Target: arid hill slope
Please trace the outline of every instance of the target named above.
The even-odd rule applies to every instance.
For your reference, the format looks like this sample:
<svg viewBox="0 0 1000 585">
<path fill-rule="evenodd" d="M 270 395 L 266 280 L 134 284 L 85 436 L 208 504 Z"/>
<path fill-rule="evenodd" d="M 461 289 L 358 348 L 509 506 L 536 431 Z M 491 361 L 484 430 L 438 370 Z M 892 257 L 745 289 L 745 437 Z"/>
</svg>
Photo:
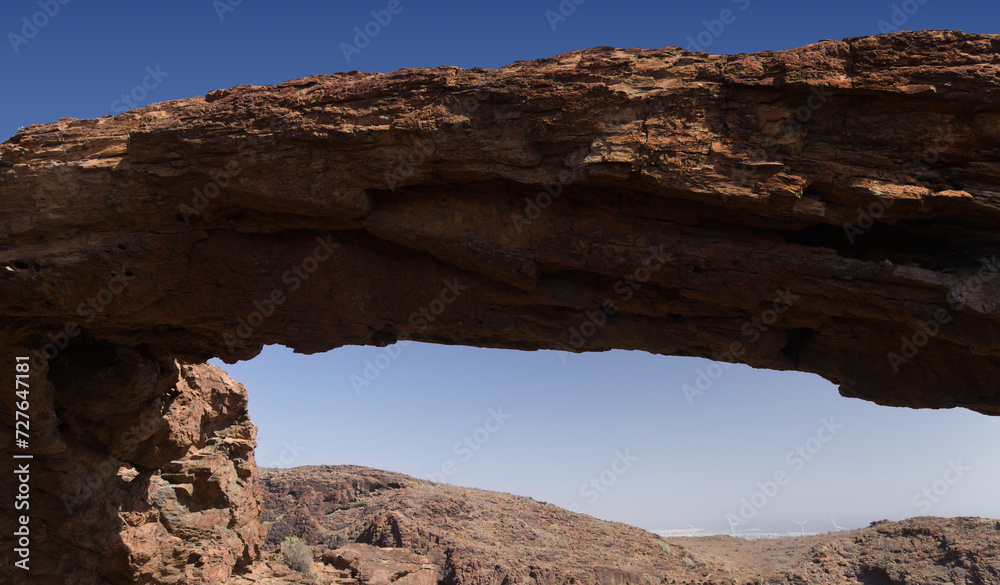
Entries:
<svg viewBox="0 0 1000 585">
<path fill-rule="evenodd" d="M 289 536 L 301 537 L 315 549 L 317 572 L 333 580 L 334 569 L 343 570 L 342 581 L 358 580 L 346 559 L 353 559 L 356 568 L 386 562 L 387 549 L 401 549 L 413 554 L 411 566 L 436 566 L 438 581 L 451 585 L 684 583 L 855 584 L 928 584 L 933 583 L 1000 584 L 1000 521 L 975 518 L 944 519 L 923 517 L 900 522 L 878 522 L 862 530 L 780 540 L 748 541 L 727 536 L 665 539 L 635 527 L 603 521 L 523 497 L 427 482 L 399 474 L 352 466 L 320 466 L 279 470 L 263 469 L 260 474 L 266 494 L 263 517 L 269 528 L 267 544 L 272 549 Z M 277 555 L 270 555 L 245 580 L 265 583 L 274 578 Z M 284 576 L 296 580 L 296 572 Z"/>
</svg>

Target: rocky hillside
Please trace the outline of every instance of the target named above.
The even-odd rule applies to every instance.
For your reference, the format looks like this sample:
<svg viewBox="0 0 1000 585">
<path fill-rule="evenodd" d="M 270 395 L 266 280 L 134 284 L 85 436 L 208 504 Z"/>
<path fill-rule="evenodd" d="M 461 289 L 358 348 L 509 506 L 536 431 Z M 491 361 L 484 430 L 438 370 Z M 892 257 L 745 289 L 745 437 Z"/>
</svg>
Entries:
<svg viewBox="0 0 1000 585">
<path fill-rule="evenodd" d="M 269 529 L 266 558 L 236 582 L 265 584 L 309 582 L 421 585 L 605 584 L 647 583 L 778 584 L 910 584 L 915 583 L 1000 584 L 1000 520 L 917 518 L 902 522 L 876 522 L 866 529 L 801 538 L 754 542 L 726 537 L 664 539 L 643 530 L 574 513 L 529 498 L 427 482 L 399 474 L 352 466 L 326 466 L 260 471 L 266 497 L 263 519 Z M 312 546 L 314 561 L 308 576 L 285 567 L 276 548 L 287 537 L 300 537 Z"/>
</svg>

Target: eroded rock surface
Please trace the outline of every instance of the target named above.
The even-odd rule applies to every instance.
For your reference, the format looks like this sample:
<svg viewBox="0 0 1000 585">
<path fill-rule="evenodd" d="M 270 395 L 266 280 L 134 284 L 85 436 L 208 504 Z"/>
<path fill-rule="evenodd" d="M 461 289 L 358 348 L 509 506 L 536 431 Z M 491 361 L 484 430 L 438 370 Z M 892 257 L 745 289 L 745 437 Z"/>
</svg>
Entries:
<svg viewBox="0 0 1000 585">
<path fill-rule="evenodd" d="M 280 585 L 301 583 L 305 581 L 318 585 L 438 585 L 441 568 L 426 557 L 401 548 L 390 548 L 354 543 L 337 549 L 321 551 L 313 550 L 312 565 L 302 572 L 289 568 L 280 554 L 272 552 L 250 567 L 246 573 L 231 580 L 230 585 Z"/>
<path fill-rule="evenodd" d="M 339 583 L 333 569 L 354 566 L 352 574 L 340 576 L 367 584 L 380 566 L 383 574 L 417 575 L 422 563 L 438 567 L 437 582 L 448 585 L 665 584 L 802 584 L 831 585 L 932 583 L 1000 585 L 1000 521 L 977 518 L 915 518 L 901 522 L 879 521 L 864 529 L 798 538 L 750 541 L 728 536 L 664 539 L 638 528 L 577 514 L 524 497 L 427 482 L 399 474 L 352 466 L 312 466 L 260 471 L 266 492 L 263 518 L 271 525 L 269 544 L 294 536 L 313 544 L 320 583 Z M 254 581 L 260 585 L 293 581 L 297 577 L 273 561 L 255 565 Z M 366 572 L 357 570 L 364 562 L 373 567 Z"/>
<path fill-rule="evenodd" d="M 1000 36 L 926 30 L 824 42 L 786 51 L 727 56 L 690 53 L 680 49 L 591 49 L 492 70 L 445 68 L 314 76 L 268 87 L 242 86 L 151 106 L 113 117 L 30 126 L 0 146 L 0 311 L 10 329 L 30 327 L 42 347 L 72 320 L 96 337 L 198 362 L 215 355 L 231 361 L 252 356 L 267 342 L 316 353 L 346 344 L 387 344 L 401 338 L 489 347 L 601 350 L 618 348 L 742 361 L 757 367 L 814 371 L 841 385 L 841 393 L 892 405 L 967 408 L 1000 415 L 1000 267 L 996 228 L 1000 214 Z"/>
<path fill-rule="evenodd" d="M 39 584 L 169 583 L 174 584 L 224 583 L 234 570 L 240 570 L 258 557 L 265 533 L 260 521 L 261 497 L 253 455 L 256 430 L 246 414 L 246 389 L 215 366 L 159 362 L 143 351 L 103 343 L 68 348 L 50 370 L 33 371 L 31 397 L 31 477 L 30 508 L 31 554 L 28 574 L 14 568 L 8 557 L 3 567 L 13 569 L 6 577 L 10 583 Z M 13 535 L 16 515 L 3 514 L 0 530 Z M 13 501 L 16 485 L 3 481 L 4 495 Z M 5 400 L 0 408 L 5 421 L 14 418 Z M 11 453 L 6 444 L 0 453 L 9 460 Z M 4 354 L 5 360 L 19 354 Z"/>
<path fill-rule="evenodd" d="M 266 497 L 263 518 L 269 526 L 268 545 L 272 548 L 289 536 L 302 538 L 318 550 L 341 549 L 359 543 L 383 549 L 400 549 L 425 558 L 440 569 L 437 581 L 456 585 L 551 584 L 575 583 L 580 585 L 648 583 L 651 576 L 679 579 L 702 574 L 707 566 L 686 557 L 684 547 L 662 547 L 657 536 L 631 526 L 604 521 L 522 497 L 423 481 L 400 474 L 352 466 L 309 466 L 296 468 L 260 470 Z"/>
<path fill-rule="evenodd" d="M 203 365 L 180 365 L 181 378 L 176 385 L 168 416 L 171 440 L 188 447 L 184 456 L 167 464 L 151 475 L 148 483 L 122 516 L 128 526 L 123 531 L 123 539 L 128 547 L 130 564 L 139 582 L 162 583 L 225 583 L 234 571 L 239 572 L 258 558 L 265 531 L 259 519 L 262 502 L 253 453 L 256 432 L 247 415 L 246 389 L 217 367 Z"/>
<path fill-rule="evenodd" d="M 229 362 L 254 356 L 265 343 L 281 343 L 310 354 L 350 343 L 384 345 L 402 339 L 492 347 L 593 351 L 617 348 L 745 362 L 753 366 L 816 372 L 839 384 L 841 393 L 891 405 L 938 408 L 958 406 L 1000 415 L 1000 260 L 996 258 L 1000 169 L 1000 36 L 928 31 L 830 41 L 781 52 L 726 56 L 689 53 L 680 49 L 590 49 L 494 70 L 445 68 L 315 76 L 267 87 L 241 86 L 108 117 L 30 126 L 0 145 L 0 349 L 4 373 L 15 355 L 31 357 L 37 582 L 215 579 L 244 568 L 261 536 L 253 516 L 252 433 L 235 386 L 190 384 L 185 368 L 216 355 Z M 12 435 L 12 405 L 2 402 L 0 425 Z M 12 501 L 16 480 L 0 479 L 3 501 Z"/>
</svg>

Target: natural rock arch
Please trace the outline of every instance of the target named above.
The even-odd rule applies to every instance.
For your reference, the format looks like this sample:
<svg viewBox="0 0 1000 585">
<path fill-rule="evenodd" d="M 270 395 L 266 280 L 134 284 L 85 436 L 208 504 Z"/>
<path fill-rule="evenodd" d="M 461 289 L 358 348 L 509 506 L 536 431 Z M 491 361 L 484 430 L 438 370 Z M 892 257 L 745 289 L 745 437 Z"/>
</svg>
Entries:
<svg viewBox="0 0 1000 585">
<path fill-rule="evenodd" d="M 841 393 L 889 405 L 931 408 L 963 407 L 1000 415 L 997 252 L 1000 104 L 999 37 L 929 30 L 825 42 L 787 51 L 723 57 L 685 51 L 596 48 L 495 70 L 446 68 L 316 76 L 269 87 L 243 86 L 98 119 L 30 126 L 0 146 L 0 304 L 3 365 L 31 356 L 33 395 L 37 583 L 67 573 L 115 581 L 188 570 L 191 579 L 223 577 L 251 560 L 260 541 L 250 426 L 240 386 L 201 362 L 215 355 L 229 362 L 254 356 L 264 343 L 281 343 L 310 354 L 350 343 L 385 345 L 399 339 L 523 349 L 630 349 L 740 361 L 759 367 L 813 371 L 841 385 Z M 222 531 L 190 527 L 197 519 L 228 524 Z M 91 550 L 111 548 L 115 560 L 103 563 Z M 211 556 L 198 553 L 205 538 L 217 544 Z M 14 419 L 9 402 L 3 403 L 4 426 Z"/>
</svg>

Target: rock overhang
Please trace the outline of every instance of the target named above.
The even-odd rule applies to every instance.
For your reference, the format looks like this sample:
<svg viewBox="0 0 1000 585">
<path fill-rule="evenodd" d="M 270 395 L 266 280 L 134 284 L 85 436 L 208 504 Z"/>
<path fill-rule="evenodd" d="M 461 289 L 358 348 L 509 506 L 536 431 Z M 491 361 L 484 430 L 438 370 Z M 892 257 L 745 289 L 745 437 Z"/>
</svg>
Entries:
<svg viewBox="0 0 1000 585">
<path fill-rule="evenodd" d="M 33 478 L 37 483 L 36 583 L 88 580 L 174 582 L 181 577 L 221 582 L 256 559 L 264 536 L 245 389 L 202 360 L 245 360 L 273 342 L 310 354 L 349 344 L 386 345 L 400 339 L 498 348 L 597 351 L 616 348 L 744 362 L 750 366 L 815 372 L 839 384 L 841 393 L 889 405 L 928 408 L 960 407 L 1000 415 L 997 231 L 1000 195 L 1000 36 L 926 30 L 824 42 L 793 50 L 729 56 L 690 53 L 680 49 L 590 49 L 494 70 L 445 68 L 315 76 L 268 87 L 241 86 L 99 119 L 29 126 L 0 146 L 0 362 L 32 358 Z M 212 535 L 201 529 L 205 517 L 230 526 Z"/>
<path fill-rule="evenodd" d="M 37 347 L 73 323 L 96 339 L 149 347 L 155 354 L 232 361 L 253 356 L 263 344 L 282 343 L 309 354 L 347 344 L 386 344 L 398 339 L 512 348 L 630 349 L 742 361 L 754 366 L 815 372 L 839 384 L 843 393 L 893 405 L 966 408 L 998 414 L 997 260 L 998 88 L 997 37 L 942 30 L 823 42 L 787 51 L 728 56 L 663 50 L 597 48 L 493 70 L 414 69 L 385 74 L 348 73 L 310 77 L 268 87 L 242 86 L 142 108 L 114 117 L 30 126 L 0 146 L 2 306 L 10 334 L 23 331 Z M 462 290 L 446 303 L 440 291 L 455 282 Z"/>
</svg>

